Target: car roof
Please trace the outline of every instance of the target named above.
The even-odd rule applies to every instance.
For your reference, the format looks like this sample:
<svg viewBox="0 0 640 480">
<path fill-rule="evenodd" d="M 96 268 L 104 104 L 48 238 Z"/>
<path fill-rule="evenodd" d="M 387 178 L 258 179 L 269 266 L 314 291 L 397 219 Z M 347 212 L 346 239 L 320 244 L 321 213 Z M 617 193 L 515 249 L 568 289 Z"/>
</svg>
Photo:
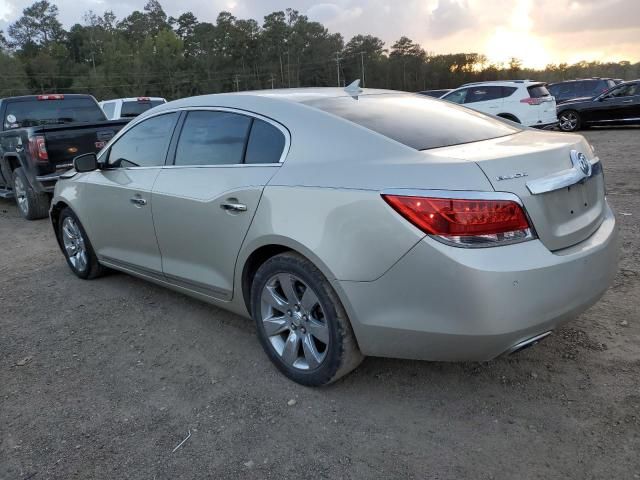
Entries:
<svg viewBox="0 0 640 480">
<path fill-rule="evenodd" d="M 495 86 L 512 86 L 515 84 L 526 86 L 539 85 L 544 85 L 547 83 L 543 81 L 523 80 L 495 80 L 497 81 L 492 81 L 472 82 L 461 85 L 459 88 L 474 86 L 488 85 Z"/>
<path fill-rule="evenodd" d="M 548 85 L 555 85 L 559 84 L 576 82 L 589 81 L 600 81 L 613 80 L 613 78 L 605 77 L 593 77 L 591 78 L 573 79 L 560 81 L 551 83 Z"/>
</svg>

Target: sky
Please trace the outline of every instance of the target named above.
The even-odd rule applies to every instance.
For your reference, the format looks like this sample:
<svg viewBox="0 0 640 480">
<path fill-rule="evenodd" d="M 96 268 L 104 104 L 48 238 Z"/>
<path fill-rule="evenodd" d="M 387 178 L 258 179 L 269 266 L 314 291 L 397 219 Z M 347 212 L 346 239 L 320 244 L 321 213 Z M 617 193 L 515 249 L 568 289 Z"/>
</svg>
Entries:
<svg viewBox="0 0 640 480">
<path fill-rule="evenodd" d="M 421 44 L 427 52 L 436 53 L 474 52 L 485 54 L 492 63 L 506 62 L 511 56 L 521 59 L 525 67 L 542 68 L 549 63 L 588 61 L 640 61 L 640 0 L 320 0 L 159 0 L 168 15 L 177 16 L 186 11 L 191 11 L 202 21 L 213 21 L 221 10 L 231 11 L 237 18 L 253 18 L 259 21 L 268 13 L 290 7 L 325 25 L 331 32 L 340 32 L 346 40 L 358 33 L 375 35 L 383 39 L 388 47 L 396 40 L 404 35 Z M 67 27 L 82 20 L 84 11 L 92 10 L 98 13 L 111 9 L 120 19 L 137 9 L 141 11 L 147 0 L 49 0 L 58 6 L 62 23 Z M 0 28 L 6 31 L 7 25 L 19 18 L 23 8 L 31 4 L 34 0 L 0 0 Z"/>
</svg>

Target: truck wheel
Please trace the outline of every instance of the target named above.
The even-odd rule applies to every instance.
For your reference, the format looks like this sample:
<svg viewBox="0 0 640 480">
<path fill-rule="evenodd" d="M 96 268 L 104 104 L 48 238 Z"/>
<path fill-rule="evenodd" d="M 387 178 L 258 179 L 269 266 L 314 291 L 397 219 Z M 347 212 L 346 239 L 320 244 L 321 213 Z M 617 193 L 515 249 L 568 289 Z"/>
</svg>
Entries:
<svg viewBox="0 0 640 480">
<path fill-rule="evenodd" d="M 13 189 L 18 207 L 22 215 L 25 219 L 32 220 L 39 219 L 47 217 L 50 203 L 49 196 L 45 193 L 39 193 L 34 190 L 29 183 L 22 167 L 18 167 L 13 172 Z"/>
</svg>

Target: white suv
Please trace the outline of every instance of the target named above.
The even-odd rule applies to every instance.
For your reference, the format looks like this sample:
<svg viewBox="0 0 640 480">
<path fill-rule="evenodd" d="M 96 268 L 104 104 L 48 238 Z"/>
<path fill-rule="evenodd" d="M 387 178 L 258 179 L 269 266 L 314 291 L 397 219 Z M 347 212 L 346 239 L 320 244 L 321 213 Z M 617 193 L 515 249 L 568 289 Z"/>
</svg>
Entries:
<svg viewBox="0 0 640 480">
<path fill-rule="evenodd" d="M 150 109 L 159 105 L 166 103 L 166 99 L 159 97 L 134 97 L 130 98 L 125 98 L 106 100 L 98 103 L 109 120 L 114 120 L 124 118 L 133 118 Z"/>
<path fill-rule="evenodd" d="M 555 127 L 558 123 L 555 98 L 549 92 L 544 83 L 525 80 L 516 80 L 512 81 L 504 81 L 482 82 L 466 84 L 441 97 L 442 99 L 466 106 L 475 110 L 492 115 L 501 117 L 527 126 L 547 129 Z"/>
</svg>

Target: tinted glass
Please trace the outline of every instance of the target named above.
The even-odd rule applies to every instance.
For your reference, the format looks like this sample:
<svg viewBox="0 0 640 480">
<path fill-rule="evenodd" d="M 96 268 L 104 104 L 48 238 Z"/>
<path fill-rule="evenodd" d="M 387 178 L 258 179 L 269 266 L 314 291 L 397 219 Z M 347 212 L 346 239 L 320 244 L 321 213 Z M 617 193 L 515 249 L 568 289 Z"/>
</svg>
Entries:
<svg viewBox="0 0 640 480">
<path fill-rule="evenodd" d="M 378 95 L 363 95 L 356 98 L 350 97 L 328 98 L 309 101 L 305 103 L 363 126 L 415 149 L 422 150 L 483 140 L 509 135 L 519 132 L 521 128 L 507 124 L 501 121 L 472 110 L 419 95 L 405 94 L 380 94 Z"/>
<path fill-rule="evenodd" d="M 8 103 L 5 115 L 4 124 L 5 129 L 54 124 L 61 124 L 79 122 L 97 122 L 106 120 L 104 113 L 97 103 L 92 98 L 78 98 L 66 97 L 61 100 L 33 100 Z"/>
<path fill-rule="evenodd" d="M 517 87 L 501 87 L 502 89 L 502 97 L 505 98 L 510 96 L 515 92 L 517 91 Z"/>
<path fill-rule="evenodd" d="M 163 104 L 165 102 L 158 100 L 147 100 L 143 101 L 123 101 L 120 116 L 124 118 L 129 117 L 135 117 L 148 110 L 156 106 Z"/>
<path fill-rule="evenodd" d="M 498 86 L 480 86 L 476 87 L 468 88 L 468 92 L 464 103 L 466 104 L 493 100 L 502 98 L 502 87 Z"/>
<path fill-rule="evenodd" d="M 627 84 L 614 89 L 606 96 L 616 98 L 623 97 L 634 96 L 639 94 L 638 84 Z"/>
<path fill-rule="evenodd" d="M 247 138 L 252 119 L 246 116 L 228 112 L 192 111 L 188 115 L 183 126 L 176 152 L 175 165 L 217 165 L 242 163 Z"/>
<path fill-rule="evenodd" d="M 597 80 L 587 80 L 578 82 L 578 88 L 577 97 L 590 97 L 594 96 L 599 93 L 604 89 L 604 82 Z"/>
<path fill-rule="evenodd" d="M 264 121 L 258 119 L 254 119 L 246 150 L 245 163 L 278 163 L 281 157 L 285 144 L 285 136 L 278 128 Z"/>
<path fill-rule="evenodd" d="M 115 102 L 107 102 L 102 105 L 103 110 L 108 118 L 111 119 L 113 118 L 115 111 Z"/>
<path fill-rule="evenodd" d="M 561 99 L 565 99 L 576 98 L 578 95 L 574 92 L 576 92 L 577 82 L 569 82 L 567 83 L 562 83 L 554 85 L 549 88 L 550 93 L 557 98 Z"/>
<path fill-rule="evenodd" d="M 545 85 L 534 85 L 536 86 L 532 86 L 528 87 L 528 91 L 531 98 L 541 98 L 546 97 L 551 95 Z"/>
<path fill-rule="evenodd" d="M 130 129 L 112 145 L 110 149 L 108 162 L 110 166 L 118 168 L 123 167 L 141 167 L 160 166 L 164 165 L 168 146 L 178 113 L 170 113 L 145 120 Z"/>
<path fill-rule="evenodd" d="M 470 89 L 462 89 L 455 91 L 441 98 L 450 102 L 460 104 L 465 103 L 466 97 L 469 90 Z"/>
</svg>

